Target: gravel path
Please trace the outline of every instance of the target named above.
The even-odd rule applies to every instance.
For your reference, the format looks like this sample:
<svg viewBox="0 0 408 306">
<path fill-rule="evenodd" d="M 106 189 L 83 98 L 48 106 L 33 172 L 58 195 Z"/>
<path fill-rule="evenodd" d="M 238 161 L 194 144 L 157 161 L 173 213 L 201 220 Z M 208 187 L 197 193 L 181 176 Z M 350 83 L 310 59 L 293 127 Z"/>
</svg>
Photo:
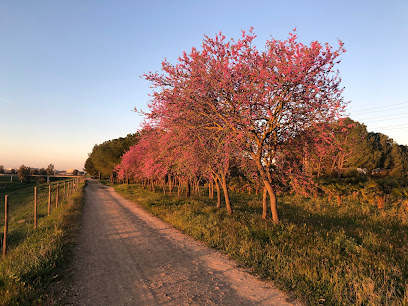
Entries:
<svg viewBox="0 0 408 306">
<path fill-rule="evenodd" d="M 263 282 L 246 272 L 217 251 L 209 248 L 176 230 L 169 225 L 152 216 L 137 205 L 119 196 L 112 188 L 104 186 L 98 182 L 90 180 L 86 189 L 86 202 L 82 222 L 82 227 L 73 267 L 74 288 L 72 304 L 79 305 L 254 305 L 293 305 L 285 294 L 277 290 L 271 283 Z"/>
</svg>

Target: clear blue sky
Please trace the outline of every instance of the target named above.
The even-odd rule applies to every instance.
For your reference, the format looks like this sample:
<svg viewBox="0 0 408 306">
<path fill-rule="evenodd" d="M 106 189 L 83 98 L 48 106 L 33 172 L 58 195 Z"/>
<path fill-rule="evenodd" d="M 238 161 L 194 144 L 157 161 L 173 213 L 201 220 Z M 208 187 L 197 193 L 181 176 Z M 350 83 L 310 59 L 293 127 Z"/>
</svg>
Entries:
<svg viewBox="0 0 408 306">
<path fill-rule="evenodd" d="M 338 38 L 342 39 L 347 50 L 339 67 L 345 88 L 344 97 L 350 102 L 349 111 L 352 118 L 366 123 L 368 129 L 387 134 L 400 144 L 408 144 L 408 59 L 408 0 L 374 1 L 221 1 L 161 1 L 47 0 L 27 1 L 3 0 L 0 5 L 0 165 L 7 167 L 18 167 L 22 164 L 33 167 L 45 167 L 52 162 L 57 169 L 75 168 L 81 169 L 94 144 L 136 132 L 142 119 L 131 110 L 135 107 L 145 109 L 151 92 L 148 83 L 140 77 L 143 73 L 159 70 L 164 57 L 173 63 L 181 53 L 201 44 L 204 34 L 212 36 L 221 30 L 227 37 L 239 37 L 241 30 L 253 26 L 258 37 L 254 43 L 261 49 L 269 37 L 285 39 L 290 31 L 296 26 L 300 41 L 306 43 L 316 40 L 336 45 Z"/>
</svg>

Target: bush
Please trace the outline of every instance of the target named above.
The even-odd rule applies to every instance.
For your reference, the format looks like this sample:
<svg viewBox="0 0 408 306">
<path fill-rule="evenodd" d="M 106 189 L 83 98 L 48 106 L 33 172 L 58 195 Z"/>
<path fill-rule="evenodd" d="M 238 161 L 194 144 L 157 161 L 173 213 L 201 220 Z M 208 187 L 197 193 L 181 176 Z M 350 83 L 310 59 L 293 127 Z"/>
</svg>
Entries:
<svg viewBox="0 0 408 306">
<path fill-rule="evenodd" d="M 37 179 L 37 183 L 42 184 L 43 184 L 47 182 L 46 178 L 42 177 L 41 177 Z"/>
</svg>

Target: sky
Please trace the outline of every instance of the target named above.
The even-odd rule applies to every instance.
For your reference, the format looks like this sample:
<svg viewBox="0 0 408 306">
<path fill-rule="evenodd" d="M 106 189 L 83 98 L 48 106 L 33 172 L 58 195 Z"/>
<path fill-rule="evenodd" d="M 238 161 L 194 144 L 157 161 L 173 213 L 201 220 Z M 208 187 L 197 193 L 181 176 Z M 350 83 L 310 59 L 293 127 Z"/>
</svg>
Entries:
<svg viewBox="0 0 408 306">
<path fill-rule="evenodd" d="M 408 58 L 408 0 L 372 1 L 349 0 L 339 1 L 267 1 L 253 0 L 249 1 L 197 0 L 175 1 L 53 0 L 22 1 L 4 0 L 0 2 L 0 165 L 7 167 L 18 167 L 23 164 L 32 167 L 45 167 L 52 162 L 58 170 L 74 168 L 82 170 L 86 159 L 95 144 L 136 132 L 144 118 L 134 111 L 135 107 L 146 111 L 152 89 L 142 75 L 151 71 L 160 71 L 163 59 L 174 64 L 183 51 L 189 52 L 193 46 L 199 48 L 205 35 L 212 37 L 220 31 L 228 38 L 239 38 L 242 31 L 253 27 L 257 37 L 254 43 L 259 49 L 263 49 L 268 38 L 283 39 L 296 27 L 300 42 L 308 44 L 312 41 L 327 42 L 336 48 L 340 38 L 348 51 L 340 57 L 342 61 L 338 66 L 344 88 L 344 100 L 349 101 L 347 112 L 352 119 L 366 124 L 369 131 L 382 132 L 401 144 L 408 145 Z"/>
</svg>

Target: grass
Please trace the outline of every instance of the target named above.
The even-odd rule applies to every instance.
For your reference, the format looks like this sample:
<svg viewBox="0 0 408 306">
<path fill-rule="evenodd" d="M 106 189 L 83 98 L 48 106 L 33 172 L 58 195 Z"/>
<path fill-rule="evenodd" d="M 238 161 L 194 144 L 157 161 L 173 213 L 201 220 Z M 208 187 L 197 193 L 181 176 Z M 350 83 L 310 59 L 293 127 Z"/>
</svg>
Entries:
<svg viewBox="0 0 408 306">
<path fill-rule="evenodd" d="M 14 180 L 12 183 L 2 175 L 0 182 L 0 225 L 3 226 L 4 214 L 4 195 L 8 195 L 9 218 L 8 248 L 12 248 L 18 245 L 25 240 L 26 236 L 30 233 L 34 225 L 33 209 L 34 199 L 34 187 L 37 187 L 37 219 L 39 220 L 48 215 L 48 184 L 42 184 L 36 183 L 34 180 L 29 184 Z M 53 182 L 51 182 L 51 211 L 55 209 L 57 184 L 60 184 L 60 191 L 59 204 L 63 203 L 65 199 L 63 184 L 66 183 L 66 191 L 67 189 L 67 182 L 73 179 L 66 179 Z M 2 248 L 2 239 L 0 243 L 0 248 Z"/>
<path fill-rule="evenodd" d="M 144 206 L 147 210 L 186 233 L 214 248 L 221 250 L 263 278 L 275 281 L 279 287 L 294 295 L 306 304 L 315 305 L 408 305 L 408 208 L 400 203 L 380 211 L 374 205 L 367 203 L 360 204 L 351 200 L 343 200 L 343 204 L 340 208 L 324 199 L 307 199 L 294 196 L 284 196 L 279 198 L 279 209 L 282 222 L 278 226 L 261 218 L 261 198 L 255 195 L 239 194 L 233 193 L 231 197 L 235 210 L 233 215 L 228 215 L 224 209 L 216 209 L 214 200 L 210 200 L 203 196 L 194 199 L 165 195 L 144 190 L 137 185 L 114 185 L 115 189 L 125 197 Z"/>
<path fill-rule="evenodd" d="M 51 304 L 58 299 L 59 291 L 50 292 L 51 285 L 63 279 L 64 271 L 72 255 L 74 239 L 78 233 L 79 221 L 83 198 L 82 183 L 75 193 L 71 195 L 69 201 L 62 201 L 63 197 L 61 196 L 59 208 L 53 208 L 51 215 L 47 217 L 48 186 L 36 185 L 39 189 L 38 196 L 38 212 L 39 216 L 37 230 L 33 230 L 33 198 L 33 188 L 35 184 L 23 184 L 16 182 L 2 189 L 0 196 L 0 201 L 4 201 L 4 192 L 9 194 L 10 215 L 9 219 L 8 252 L 6 258 L 0 259 L 0 305 L 38 304 Z M 5 186 L 4 182 L 0 182 L 0 186 Z M 4 211 L 0 216 L 4 219 Z"/>
</svg>

